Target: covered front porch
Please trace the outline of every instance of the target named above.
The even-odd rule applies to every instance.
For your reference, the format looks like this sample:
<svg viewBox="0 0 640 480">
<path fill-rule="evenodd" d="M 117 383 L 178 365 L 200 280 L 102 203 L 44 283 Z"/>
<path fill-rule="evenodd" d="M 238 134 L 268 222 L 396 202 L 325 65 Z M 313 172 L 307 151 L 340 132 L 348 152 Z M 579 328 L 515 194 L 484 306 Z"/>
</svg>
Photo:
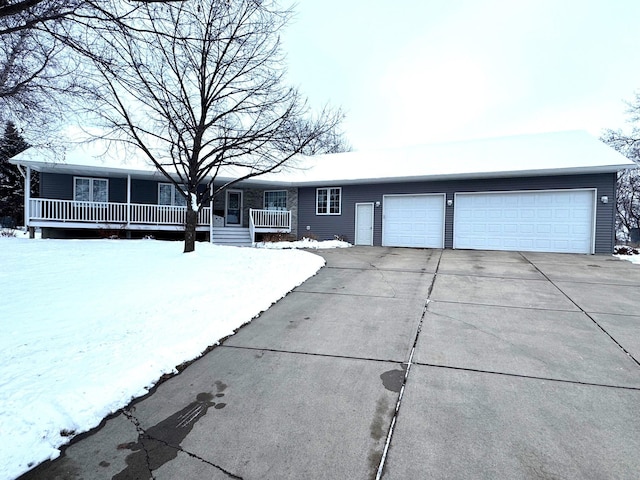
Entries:
<svg viewBox="0 0 640 480">
<path fill-rule="evenodd" d="M 169 232 L 160 236 L 174 238 L 184 230 L 187 209 L 186 200 L 178 187 L 156 171 L 146 171 L 71 165 L 30 160 L 17 163 L 23 175 L 25 185 L 24 224 L 32 230 L 38 228 L 60 238 L 77 238 L 73 236 L 104 236 L 114 234 L 131 237 Z M 214 243 L 241 245 L 251 245 L 262 233 L 289 233 L 297 231 L 297 188 L 275 186 L 252 181 L 238 183 L 215 194 L 215 185 L 202 185 L 197 188 L 201 195 L 210 187 L 208 200 L 199 208 L 196 231 Z M 39 193 L 35 198 L 30 195 L 33 170 L 39 172 Z"/>
<path fill-rule="evenodd" d="M 28 202 L 27 216 L 28 220 L 27 225 L 31 227 L 52 228 L 118 230 L 130 231 L 180 231 L 184 229 L 186 217 L 186 207 L 182 206 L 105 202 L 92 202 L 36 198 L 31 198 Z M 202 208 L 198 211 L 197 231 L 208 232 L 212 242 L 216 244 L 216 238 L 220 238 L 220 243 L 254 243 L 256 233 L 291 233 L 291 211 L 278 211 L 248 208 L 248 228 L 237 225 L 227 225 L 224 216 L 212 214 L 212 206 Z"/>
</svg>

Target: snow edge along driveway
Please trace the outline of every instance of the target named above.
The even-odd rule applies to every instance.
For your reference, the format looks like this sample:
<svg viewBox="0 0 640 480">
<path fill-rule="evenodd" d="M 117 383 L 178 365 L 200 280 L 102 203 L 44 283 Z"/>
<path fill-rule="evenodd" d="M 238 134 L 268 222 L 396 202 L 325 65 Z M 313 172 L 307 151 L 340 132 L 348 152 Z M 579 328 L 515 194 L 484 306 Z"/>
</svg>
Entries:
<svg viewBox="0 0 640 480">
<path fill-rule="evenodd" d="M 326 263 L 320 256 L 296 250 L 276 250 L 228 247 L 199 243 L 194 253 L 182 254 L 182 243 L 137 240 L 32 240 L 3 237 L 0 241 L 0 290 L 2 294 L 0 305 L 0 406 L 0 479 L 13 479 L 44 461 L 60 456 L 60 447 L 68 443 L 72 437 L 95 427 L 107 416 L 147 393 L 163 374 L 175 372 L 176 366 L 199 357 L 205 350 L 253 319 L 318 271 Z"/>
</svg>

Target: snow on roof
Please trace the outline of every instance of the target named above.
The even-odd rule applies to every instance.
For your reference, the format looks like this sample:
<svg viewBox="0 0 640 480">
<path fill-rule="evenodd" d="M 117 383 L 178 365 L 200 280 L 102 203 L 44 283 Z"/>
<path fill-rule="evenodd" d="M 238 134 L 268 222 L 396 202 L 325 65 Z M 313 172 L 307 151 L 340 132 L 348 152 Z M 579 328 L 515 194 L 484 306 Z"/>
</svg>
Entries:
<svg viewBox="0 0 640 480">
<path fill-rule="evenodd" d="M 130 174 L 143 177 L 162 175 L 144 155 L 141 151 L 126 143 L 91 137 L 91 132 L 85 132 L 76 128 L 70 128 L 62 132 L 61 136 L 45 146 L 30 148 L 12 158 L 10 162 L 32 167 L 37 171 L 53 173 L 65 173 L 94 175 L 98 172 L 104 176 L 120 176 Z M 93 132 L 96 136 L 99 132 Z"/>
<path fill-rule="evenodd" d="M 255 182 L 285 185 L 307 185 L 373 183 L 409 180 L 435 180 L 459 178 L 476 178 L 612 172 L 637 166 L 636 164 L 588 133 L 581 131 L 569 131 L 406 147 L 374 151 L 359 151 L 297 158 L 293 164 L 279 171 L 255 178 Z M 37 170 L 86 174 L 99 172 L 105 175 L 128 174 L 143 176 L 160 175 L 138 151 L 101 140 L 86 143 L 80 143 L 65 149 L 62 161 L 53 158 L 40 149 L 30 149 L 13 158 L 12 162 L 32 166 Z M 237 178 L 238 172 L 227 168 L 218 175 L 222 179 Z"/>
<path fill-rule="evenodd" d="M 297 185 L 329 183 L 374 183 L 386 181 L 497 177 L 580 173 L 612 172 L 637 166 L 633 162 L 588 133 L 579 131 L 523 135 L 509 137 L 417 146 L 368 152 L 362 151 L 312 157 L 301 162 L 307 169 L 300 168 L 278 175 Z M 265 176 L 265 180 L 272 178 Z"/>
</svg>

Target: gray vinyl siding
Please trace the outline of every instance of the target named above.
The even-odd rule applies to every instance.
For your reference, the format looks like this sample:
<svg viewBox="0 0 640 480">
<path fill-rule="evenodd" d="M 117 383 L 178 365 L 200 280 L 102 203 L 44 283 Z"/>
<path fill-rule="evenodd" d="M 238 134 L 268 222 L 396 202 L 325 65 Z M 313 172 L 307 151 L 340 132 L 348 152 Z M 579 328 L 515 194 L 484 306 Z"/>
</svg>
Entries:
<svg viewBox="0 0 640 480">
<path fill-rule="evenodd" d="M 320 187 L 342 187 L 342 196 L 341 215 L 316 215 L 316 187 L 304 187 L 299 189 L 298 238 L 310 232 L 320 240 L 332 239 L 337 235 L 345 237 L 347 241 L 353 242 L 355 229 L 355 203 L 366 202 L 380 202 L 381 206 L 374 208 L 374 245 L 382 245 L 382 204 L 384 195 L 395 194 L 445 193 L 447 200 L 454 200 L 455 192 L 473 192 L 596 188 L 596 210 L 595 253 L 609 254 L 614 249 L 615 187 L 616 173 L 602 174 L 528 177 L 522 178 L 503 178 L 425 182 L 417 182 L 353 185 L 329 184 Z M 453 248 L 453 222 L 454 206 L 445 209 L 445 248 Z M 608 196 L 610 202 L 604 205 L 599 199 L 603 196 Z"/>
<path fill-rule="evenodd" d="M 41 173 L 40 188 L 40 198 L 63 200 L 73 200 L 73 178 L 81 175 Z M 131 203 L 148 204 L 158 204 L 158 183 L 167 183 L 167 181 L 155 181 L 139 179 L 131 179 Z M 127 199 L 127 179 L 123 178 L 92 176 L 83 176 L 89 178 L 107 178 L 109 187 L 109 197 L 107 201 L 117 203 L 126 203 Z M 203 185 L 198 187 L 198 191 L 202 191 L 207 187 Z"/>
<path fill-rule="evenodd" d="M 109 178 L 97 176 L 92 176 L 48 173 L 44 172 L 40 174 L 40 198 L 60 200 L 73 200 L 74 188 L 73 177 L 96 178 L 107 178 L 109 189 L 108 196 L 108 201 L 116 203 L 126 203 L 126 179 L 122 178 Z"/>
<path fill-rule="evenodd" d="M 131 179 L 131 203 L 144 204 L 158 204 L 158 184 L 163 182 L 152 181 L 139 179 Z"/>
<path fill-rule="evenodd" d="M 73 200 L 73 175 L 48 173 L 42 172 L 40 175 L 40 185 L 39 189 L 40 197 L 42 198 L 58 200 Z"/>
<path fill-rule="evenodd" d="M 127 183 L 126 179 L 122 178 L 108 178 L 109 188 L 109 202 L 122 203 L 126 203 L 127 199 Z"/>
</svg>

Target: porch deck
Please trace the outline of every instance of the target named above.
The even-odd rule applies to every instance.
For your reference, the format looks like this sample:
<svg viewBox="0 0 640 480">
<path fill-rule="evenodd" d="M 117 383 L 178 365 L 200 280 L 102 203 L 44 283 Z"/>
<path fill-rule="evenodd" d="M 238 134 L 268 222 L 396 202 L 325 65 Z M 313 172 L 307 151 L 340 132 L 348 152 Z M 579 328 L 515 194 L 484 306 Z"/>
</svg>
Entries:
<svg viewBox="0 0 640 480">
<path fill-rule="evenodd" d="M 186 207 L 181 206 L 104 202 L 106 203 L 36 198 L 31 198 L 28 203 L 29 207 L 28 217 L 30 226 L 41 227 L 92 229 L 107 229 L 179 231 L 184 229 L 186 218 Z M 249 232 L 253 240 L 256 232 L 291 232 L 291 212 L 249 209 Z M 213 231 L 213 227 L 224 227 L 224 218 L 211 214 L 211 207 L 202 207 L 198 213 L 197 231 Z M 238 229 L 237 225 L 229 228 Z"/>
</svg>

